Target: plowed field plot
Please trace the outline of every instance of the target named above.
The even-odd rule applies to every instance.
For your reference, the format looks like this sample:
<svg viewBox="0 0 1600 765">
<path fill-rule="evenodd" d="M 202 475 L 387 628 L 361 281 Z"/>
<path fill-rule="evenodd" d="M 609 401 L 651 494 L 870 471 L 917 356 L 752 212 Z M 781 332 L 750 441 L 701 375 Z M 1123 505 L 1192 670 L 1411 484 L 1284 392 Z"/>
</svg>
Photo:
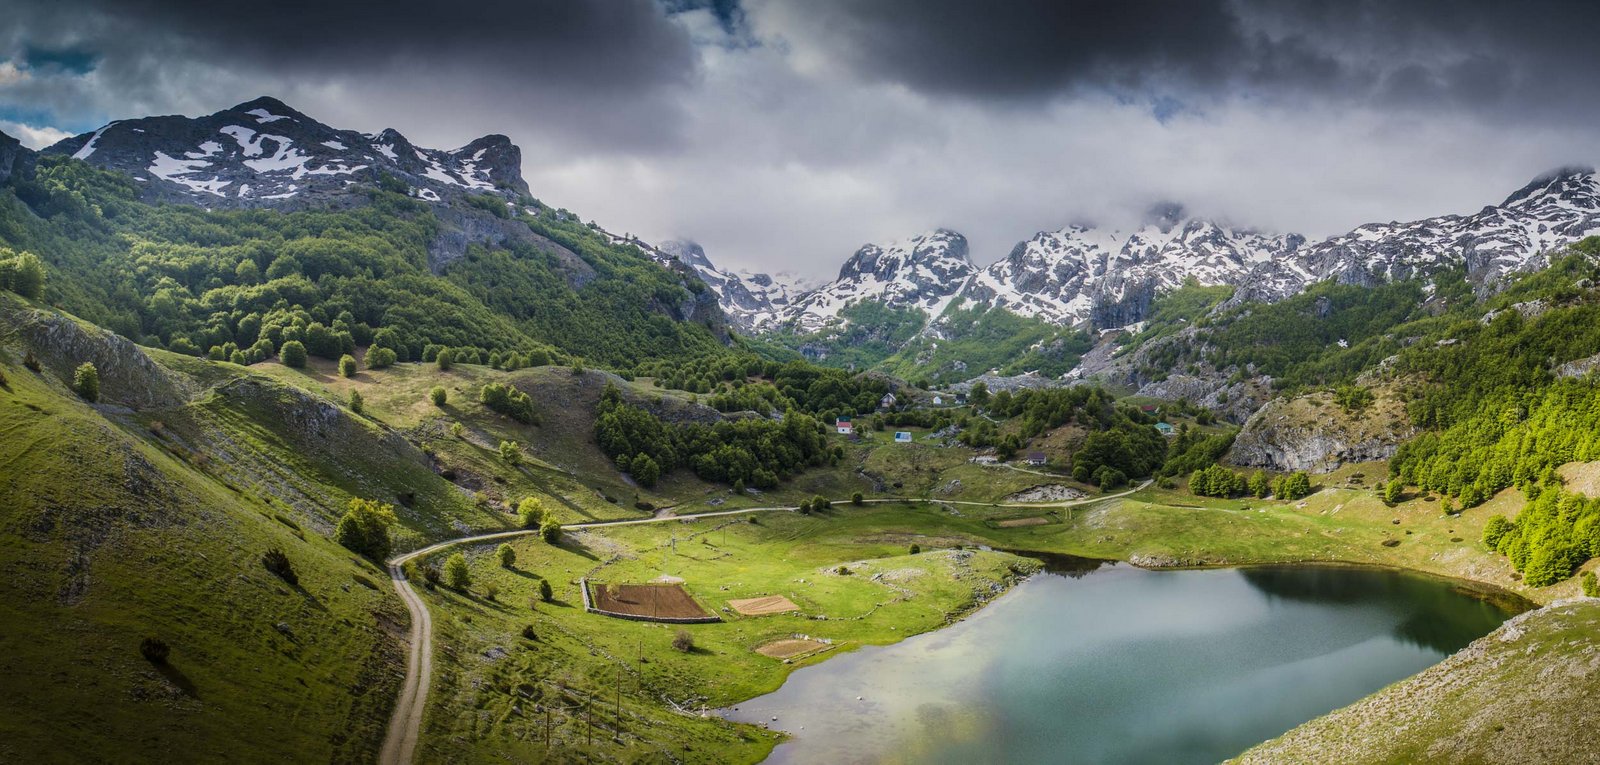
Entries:
<svg viewBox="0 0 1600 765">
<path fill-rule="evenodd" d="M 771 595 L 756 598 L 744 599 L 737 599 L 728 601 L 729 606 L 741 614 L 749 616 L 753 616 L 773 614 L 799 610 L 797 605 L 784 596 L 780 595 Z"/>
<path fill-rule="evenodd" d="M 649 618 L 694 618 L 711 617 L 710 613 L 700 606 L 682 587 L 676 584 L 600 584 L 590 583 L 592 606 L 599 611 Z"/>
</svg>

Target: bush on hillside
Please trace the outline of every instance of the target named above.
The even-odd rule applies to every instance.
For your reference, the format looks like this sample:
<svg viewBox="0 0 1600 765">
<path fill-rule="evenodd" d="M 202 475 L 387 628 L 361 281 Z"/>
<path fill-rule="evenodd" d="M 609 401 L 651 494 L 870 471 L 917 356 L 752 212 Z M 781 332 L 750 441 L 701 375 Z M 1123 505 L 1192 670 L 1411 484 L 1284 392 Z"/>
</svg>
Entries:
<svg viewBox="0 0 1600 765">
<path fill-rule="evenodd" d="M 533 405 L 530 397 L 525 392 L 501 383 L 493 382 L 484 385 L 480 393 L 480 402 L 490 409 L 523 423 L 532 423 L 534 419 Z"/>
<path fill-rule="evenodd" d="M 46 273 L 42 260 L 30 252 L 14 253 L 6 248 L 0 248 L 0 289 L 7 289 L 31 300 L 37 300 L 42 297 L 46 279 Z"/>
<path fill-rule="evenodd" d="M 279 353 L 281 362 L 287 367 L 299 369 L 305 367 L 307 363 L 307 351 L 304 344 L 296 339 L 282 343 Z"/>
<path fill-rule="evenodd" d="M 518 502 L 517 513 L 521 526 L 527 529 L 539 528 L 544 520 L 545 515 L 542 503 L 538 498 L 529 496 Z"/>
<path fill-rule="evenodd" d="M 335 530 L 335 541 L 346 548 L 377 562 L 381 562 L 389 556 L 391 548 L 388 533 L 388 526 L 395 521 L 393 506 L 362 498 L 352 498 L 349 503 Z"/>
<path fill-rule="evenodd" d="M 273 548 L 265 552 L 262 559 L 265 568 L 291 586 L 298 586 L 298 577 L 289 558 L 281 549 Z"/>
<path fill-rule="evenodd" d="M 97 402 L 100 395 L 100 382 L 97 369 L 93 363 L 85 362 L 75 369 L 72 388 L 84 400 L 91 402 Z"/>
<path fill-rule="evenodd" d="M 497 549 L 497 558 L 501 567 L 510 569 L 514 566 L 516 558 L 516 553 L 513 547 L 503 542 Z"/>
<path fill-rule="evenodd" d="M 434 406 L 443 408 L 446 405 L 448 397 L 446 389 L 441 386 L 436 386 L 430 389 L 430 399 Z"/>
<path fill-rule="evenodd" d="M 464 556 L 460 553 L 455 553 L 449 557 L 444 565 L 444 577 L 449 586 L 459 591 L 465 590 L 471 583 L 470 571 Z"/>
<path fill-rule="evenodd" d="M 147 660 L 154 664 L 165 664 L 170 656 L 170 646 L 163 640 L 153 637 L 145 637 L 140 644 L 140 653 Z"/>
<path fill-rule="evenodd" d="M 357 364 L 356 360 L 352 355 L 344 354 L 339 358 L 339 372 L 341 376 L 348 378 L 354 377 L 357 373 Z"/>
<path fill-rule="evenodd" d="M 368 369 L 380 369 L 389 367 L 398 362 L 398 355 L 393 349 L 376 345 L 371 345 L 364 355 L 363 362 Z"/>
<path fill-rule="evenodd" d="M 516 466 L 520 465 L 522 461 L 522 454 L 519 446 L 515 442 L 509 441 L 501 441 L 498 448 L 500 458 L 509 465 Z"/>
<path fill-rule="evenodd" d="M 540 534 L 544 541 L 550 544 L 556 544 L 560 539 L 562 531 L 562 527 L 559 523 L 552 519 L 547 519 L 540 525 Z"/>
<path fill-rule="evenodd" d="M 692 652 L 695 648 L 695 642 L 692 635 L 688 630 L 681 629 L 676 632 L 672 641 L 672 647 L 676 650 L 685 653 Z"/>
</svg>

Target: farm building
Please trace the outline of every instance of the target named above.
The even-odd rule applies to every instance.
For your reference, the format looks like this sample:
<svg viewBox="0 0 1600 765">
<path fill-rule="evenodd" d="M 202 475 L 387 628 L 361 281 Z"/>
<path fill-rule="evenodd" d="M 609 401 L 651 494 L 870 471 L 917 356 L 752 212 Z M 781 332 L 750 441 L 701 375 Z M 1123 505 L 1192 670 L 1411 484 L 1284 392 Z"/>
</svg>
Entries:
<svg viewBox="0 0 1600 765">
<path fill-rule="evenodd" d="M 1025 458 L 1026 464 L 1033 466 L 1043 466 L 1048 462 L 1047 457 L 1043 452 L 1037 451 L 1032 451 L 1027 454 Z"/>
<path fill-rule="evenodd" d="M 912 433 L 905 431 L 896 431 L 894 438 L 895 442 L 900 443 L 911 443 L 913 439 Z"/>
<path fill-rule="evenodd" d="M 955 405 L 962 406 L 966 405 L 968 402 L 967 394 L 958 392 L 954 394 L 954 401 Z"/>
<path fill-rule="evenodd" d="M 841 417 L 836 420 L 836 430 L 838 434 L 847 435 L 853 434 L 853 423 L 850 417 Z"/>
<path fill-rule="evenodd" d="M 941 406 L 944 404 L 944 400 L 942 396 L 935 394 L 932 399 L 932 404 L 936 406 Z"/>
<path fill-rule="evenodd" d="M 1164 436 L 1171 437 L 1175 436 L 1176 430 L 1169 423 L 1163 422 L 1159 422 L 1155 424 L 1155 428 Z"/>
<path fill-rule="evenodd" d="M 879 407 L 886 410 L 891 409 L 896 405 L 897 400 L 893 393 L 891 392 L 885 394 L 880 400 Z"/>
<path fill-rule="evenodd" d="M 981 465 L 995 465 L 999 463 L 999 458 L 994 455 L 979 455 L 971 458 L 970 462 Z"/>
</svg>

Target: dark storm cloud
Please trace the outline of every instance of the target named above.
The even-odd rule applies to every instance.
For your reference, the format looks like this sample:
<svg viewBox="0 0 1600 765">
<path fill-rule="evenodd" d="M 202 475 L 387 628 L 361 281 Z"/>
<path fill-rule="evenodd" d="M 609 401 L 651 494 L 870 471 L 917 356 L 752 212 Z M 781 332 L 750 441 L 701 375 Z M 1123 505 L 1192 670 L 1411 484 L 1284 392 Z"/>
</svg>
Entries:
<svg viewBox="0 0 1600 765">
<path fill-rule="evenodd" d="M 1122 2 L 1084 2 L 1080 0 L 1022 0 L 990 3 L 967 0 L 751 0 L 772 10 L 778 27 L 799 46 L 813 48 L 862 79 L 893 82 L 927 94 L 991 101 L 1040 102 L 1097 92 L 1154 96 L 1244 97 L 1289 102 L 1306 99 L 1334 99 L 1394 106 L 1455 107 L 1484 111 L 1523 108 L 1540 113 L 1589 112 L 1600 93 L 1600 49 L 1584 41 L 1585 31 L 1600 28 L 1600 3 L 1483 0 L 1410 2 L 1375 0 L 1129 0 Z"/>
<path fill-rule="evenodd" d="M 6 95 L 14 99 L 34 98 L 70 120 L 95 107 L 118 117 L 139 113 L 111 111 L 107 99 L 135 109 L 180 110 L 223 107 L 260 93 L 236 91 L 240 86 L 268 89 L 292 102 L 309 97 L 313 109 L 326 100 L 337 117 L 341 103 L 384 97 L 403 102 L 414 113 L 419 102 L 430 107 L 432 124 L 494 115 L 503 123 L 536 119 L 612 145 L 655 145 L 674 140 L 674 97 L 696 80 L 697 55 L 688 34 L 651 0 L 572 2 L 565 0 L 474 0 L 470 2 L 304 2 L 238 3 L 203 0 L 24 0 L 11 4 L 0 39 L 0 56 L 26 65 L 36 77 Z M 94 70 L 92 81 L 48 77 L 51 73 L 82 74 Z"/>
</svg>

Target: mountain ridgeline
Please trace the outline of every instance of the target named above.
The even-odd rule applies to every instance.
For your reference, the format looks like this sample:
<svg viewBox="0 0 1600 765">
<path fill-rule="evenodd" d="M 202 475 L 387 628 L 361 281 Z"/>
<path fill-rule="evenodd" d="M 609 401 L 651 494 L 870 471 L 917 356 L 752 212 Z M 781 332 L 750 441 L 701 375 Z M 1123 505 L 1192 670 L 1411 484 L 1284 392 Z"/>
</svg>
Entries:
<svg viewBox="0 0 1600 765">
<path fill-rule="evenodd" d="M 1298 234 L 1273 235 L 1189 216 L 1179 204 L 1153 206 L 1141 227 L 1124 231 L 1077 225 L 1038 233 L 986 267 L 973 265 L 964 236 L 942 229 L 896 243 L 865 246 L 849 258 L 834 281 L 808 291 L 784 290 L 781 300 L 762 300 L 773 280 L 763 275 L 732 283 L 696 246 L 696 258 L 683 261 L 700 272 L 719 274 L 708 281 L 738 325 L 751 332 L 792 336 L 791 347 L 836 350 L 847 346 L 840 326 L 852 323 L 849 308 L 867 302 L 914 313 L 915 330 L 892 342 L 878 362 L 898 352 L 914 358 L 927 349 L 909 347 L 919 341 L 960 341 L 964 335 L 952 320 L 961 310 L 1001 309 L 1026 323 L 1087 330 L 1136 329 L 1152 317 L 1155 300 L 1186 284 L 1235 287 L 1234 303 L 1281 301 L 1324 281 L 1368 287 L 1431 276 L 1458 268 L 1480 294 L 1492 292 L 1508 275 L 1544 268 L 1551 252 L 1600 231 L 1600 184 L 1591 168 L 1566 168 L 1537 178 L 1501 202 L 1469 215 L 1447 215 L 1405 223 L 1372 223 L 1316 243 Z M 965 361 L 930 371 L 945 382 L 965 379 L 988 368 Z M 1076 365 L 1035 358 L 1032 365 L 995 365 L 1060 374 Z M 1060 339 L 1035 327 L 1036 346 Z M 895 335 L 894 328 L 871 327 L 882 336 Z M 843 358 L 856 364 L 860 355 L 846 353 Z M 923 361 L 939 361 L 923 352 Z"/>
<path fill-rule="evenodd" d="M 258 361 L 288 340 L 331 334 L 310 351 L 334 357 L 370 343 L 394 350 L 398 360 L 419 359 L 438 346 L 535 363 L 584 359 L 623 370 L 656 355 L 713 353 L 729 341 L 725 319 L 703 282 L 685 265 L 658 263 L 568 211 L 549 207 L 530 195 L 520 172 L 520 151 L 503 136 L 485 136 L 451 152 L 418 148 L 392 129 L 373 135 L 331 128 L 273 99 L 260 98 L 202 118 L 160 117 L 119 121 L 35 153 L 0 140 L 0 179 L 11 190 L 0 197 L 0 246 L 41 254 L 53 274 L 47 300 L 145 345 L 196 355 L 217 348 Z"/>
</svg>

